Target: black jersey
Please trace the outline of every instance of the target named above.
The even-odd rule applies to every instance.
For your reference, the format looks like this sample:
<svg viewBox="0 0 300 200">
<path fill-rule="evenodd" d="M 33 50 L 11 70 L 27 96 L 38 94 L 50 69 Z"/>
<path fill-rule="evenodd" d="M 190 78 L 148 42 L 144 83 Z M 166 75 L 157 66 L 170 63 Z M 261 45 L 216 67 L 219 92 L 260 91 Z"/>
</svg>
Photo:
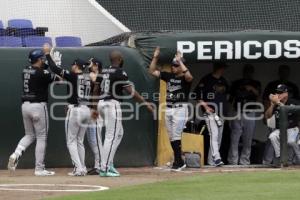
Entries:
<svg viewBox="0 0 300 200">
<path fill-rule="evenodd" d="M 160 79 L 161 79 L 166 82 L 167 86 L 167 93 L 166 100 L 167 104 L 172 104 L 182 102 L 188 102 L 189 98 L 189 94 L 191 86 L 191 82 L 188 82 L 186 81 L 184 76 L 179 76 L 181 77 L 176 76 L 174 73 L 166 72 L 160 72 Z"/>
<path fill-rule="evenodd" d="M 230 99 L 233 104 L 235 109 L 236 109 L 238 104 L 242 104 L 240 105 L 242 106 L 247 103 L 252 102 L 257 102 L 258 95 L 256 94 L 252 91 L 247 89 L 247 86 L 250 86 L 254 88 L 258 91 L 259 95 L 261 92 L 261 83 L 258 81 L 252 79 L 248 79 L 244 78 L 242 79 L 240 79 L 233 82 L 230 91 Z M 250 107 L 254 108 L 253 106 Z"/>
<path fill-rule="evenodd" d="M 196 87 L 194 91 L 196 95 L 197 100 L 202 100 L 209 103 L 214 103 L 216 107 L 212 106 L 209 104 L 214 110 L 218 109 L 219 112 L 222 107 L 222 109 L 223 113 L 227 113 L 227 96 L 229 89 L 228 83 L 224 77 L 216 78 L 211 74 L 208 74 L 202 78 Z"/>
<path fill-rule="evenodd" d="M 122 101 L 123 91 L 124 87 L 131 85 L 128 79 L 127 73 L 121 68 L 117 67 L 108 67 L 110 68 L 102 69 L 100 76 L 97 78 L 97 82 L 100 82 L 100 86 L 101 90 L 100 95 L 100 100 L 107 99 L 114 99 L 120 101 Z"/>
<path fill-rule="evenodd" d="M 297 126 L 298 126 L 299 119 L 299 115 L 295 112 L 288 112 L 288 128 L 293 128 Z M 274 116 L 275 114 L 276 125 L 276 129 L 279 129 L 280 127 L 279 123 L 280 119 L 279 113 L 280 109 L 280 106 L 276 106 L 273 111 Z M 291 99 L 289 98 L 285 105 L 293 106 L 298 105 L 299 105 L 299 101 L 294 99 Z"/>
<path fill-rule="evenodd" d="M 63 69 L 57 66 L 56 65 L 49 54 L 45 57 L 47 58 L 50 69 L 56 74 L 60 76 L 70 83 L 72 85 L 67 87 L 68 93 L 68 94 L 72 94 L 70 98 L 67 99 L 68 103 L 77 105 L 80 104 L 89 104 L 91 89 L 91 80 L 89 74 L 87 74 L 79 73 L 79 74 L 68 71 L 70 70 Z"/>
<path fill-rule="evenodd" d="M 29 66 L 23 69 L 23 90 L 22 101 L 37 102 L 47 102 L 48 100 L 48 88 L 49 84 L 55 80 L 55 76 L 48 71 L 43 69 L 31 66 Z"/>
</svg>

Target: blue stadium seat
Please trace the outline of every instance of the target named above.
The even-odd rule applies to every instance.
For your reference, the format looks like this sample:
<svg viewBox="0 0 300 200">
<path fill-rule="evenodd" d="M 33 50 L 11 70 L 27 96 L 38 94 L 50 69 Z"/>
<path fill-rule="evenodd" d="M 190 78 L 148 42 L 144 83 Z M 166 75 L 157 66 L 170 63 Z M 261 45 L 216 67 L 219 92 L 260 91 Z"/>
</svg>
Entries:
<svg viewBox="0 0 300 200">
<path fill-rule="evenodd" d="M 0 36 L 0 47 L 22 47 L 22 39 L 20 37 L 6 36 Z"/>
<path fill-rule="evenodd" d="M 47 43 L 51 45 L 52 45 L 52 39 L 50 37 L 38 36 L 27 36 L 29 37 L 25 37 L 23 41 L 23 46 L 28 47 L 42 47 L 43 45 L 43 44 Z"/>
<path fill-rule="evenodd" d="M 2 22 L 0 19 L 0 36 L 4 36 L 5 34 L 5 30 Z"/>
<path fill-rule="evenodd" d="M 81 39 L 80 37 L 66 36 L 62 36 L 60 37 L 56 37 L 55 39 L 57 48 L 58 47 L 81 47 L 82 45 Z"/>
<path fill-rule="evenodd" d="M 21 37 L 27 36 L 30 35 L 35 35 L 37 34 L 35 28 L 34 30 L 32 22 L 31 20 L 23 19 L 12 19 L 8 21 L 8 29 L 10 33 L 10 35 Z"/>
<path fill-rule="evenodd" d="M 21 29 L 24 28 L 32 28 L 33 30 L 33 25 L 31 21 L 32 20 L 22 19 L 12 19 L 8 21 L 8 27 L 13 28 Z"/>
</svg>

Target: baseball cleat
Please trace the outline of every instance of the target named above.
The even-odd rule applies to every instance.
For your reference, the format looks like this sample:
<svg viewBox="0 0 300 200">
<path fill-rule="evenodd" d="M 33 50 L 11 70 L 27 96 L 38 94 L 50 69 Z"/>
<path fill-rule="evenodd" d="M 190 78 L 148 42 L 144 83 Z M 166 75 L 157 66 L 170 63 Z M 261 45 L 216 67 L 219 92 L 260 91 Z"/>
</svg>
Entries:
<svg viewBox="0 0 300 200">
<path fill-rule="evenodd" d="M 111 165 L 110 166 L 108 170 L 108 171 L 113 173 L 121 175 L 120 174 L 116 169 L 116 168 L 113 167 L 115 166 Z"/>
<path fill-rule="evenodd" d="M 15 171 L 18 164 L 19 158 L 14 152 L 9 158 L 8 166 L 8 170 Z"/>
<path fill-rule="evenodd" d="M 217 159 L 214 163 L 215 167 L 220 167 L 224 165 L 223 161 L 221 159 Z"/>
<path fill-rule="evenodd" d="M 35 174 L 34 172 L 35 176 L 51 176 L 55 175 L 55 172 L 54 171 L 50 171 L 43 169 L 45 170 L 35 170 Z"/>
<path fill-rule="evenodd" d="M 273 160 L 273 162 L 272 167 L 275 168 L 280 168 L 281 166 L 281 158 L 279 157 L 275 157 Z"/>
<path fill-rule="evenodd" d="M 82 172 L 78 171 L 73 171 L 69 173 L 68 172 L 68 176 L 84 176 L 87 174 L 85 172 L 81 171 Z"/>
<path fill-rule="evenodd" d="M 99 175 L 100 171 L 99 169 L 95 168 L 92 169 L 87 172 L 87 175 Z"/>
<path fill-rule="evenodd" d="M 175 170 L 172 166 L 172 171 L 179 172 L 186 168 L 186 164 L 181 165 L 183 166 L 177 167 Z"/>
<path fill-rule="evenodd" d="M 120 174 L 113 173 L 109 171 L 105 172 L 106 171 L 102 171 L 100 170 L 99 176 L 102 177 L 120 177 Z"/>
</svg>

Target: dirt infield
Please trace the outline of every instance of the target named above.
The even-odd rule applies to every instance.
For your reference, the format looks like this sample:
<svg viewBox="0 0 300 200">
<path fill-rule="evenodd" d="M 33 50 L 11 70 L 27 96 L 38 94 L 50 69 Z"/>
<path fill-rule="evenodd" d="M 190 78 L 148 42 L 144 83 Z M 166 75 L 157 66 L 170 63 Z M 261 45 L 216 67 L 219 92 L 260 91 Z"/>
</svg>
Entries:
<svg viewBox="0 0 300 200">
<path fill-rule="evenodd" d="M 195 175 L 195 174 L 216 173 L 231 173 L 238 172 L 261 171 L 278 171 L 282 169 L 260 168 L 236 168 L 230 167 L 214 168 L 206 168 L 187 170 L 180 172 L 172 172 L 166 168 L 132 168 L 120 169 L 122 176 L 118 178 L 101 178 L 97 176 L 74 177 L 70 177 L 66 175 L 71 169 L 56 169 L 56 175 L 52 177 L 37 177 L 33 176 L 33 170 L 18 170 L 12 174 L 6 170 L 0 170 L 0 184 L 56 184 L 50 187 L 41 185 L 42 186 L 21 186 L 16 188 L 23 189 L 49 190 L 58 189 L 66 190 L 65 189 L 77 190 L 79 187 L 73 187 L 68 185 L 84 185 L 103 186 L 111 188 L 115 188 L 133 185 L 137 185 L 147 183 L 151 183 L 166 180 Z M 37 191 L 0 191 L 1 199 L 10 200 L 29 200 L 42 199 L 46 197 L 55 196 L 59 196 L 77 193 L 76 191 L 69 192 Z M 64 188 L 58 184 L 65 184 Z M 87 186 L 82 189 L 87 189 L 90 187 Z M 296 168 L 287 168 L 291 170 Z"/>
</svg>

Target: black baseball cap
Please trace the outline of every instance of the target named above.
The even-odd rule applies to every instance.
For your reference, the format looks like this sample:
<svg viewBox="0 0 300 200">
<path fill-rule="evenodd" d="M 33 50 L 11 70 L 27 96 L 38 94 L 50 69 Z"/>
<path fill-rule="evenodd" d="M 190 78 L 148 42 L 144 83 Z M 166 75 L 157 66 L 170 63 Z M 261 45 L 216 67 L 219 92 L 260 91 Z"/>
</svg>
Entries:
<svg viewBox="0 0 300 200">
<path fill-rule="evenodd" d="M 283 93 L 288 92 L 288 87 L 287 86 L 283 84 L 279 84 L 276 89 L 276 93 L 280 94 Z"/>
<path fill-rule="evenodd" d="M 102 67 L 102 63 L 101 60 L 100 60 L 96 58 L 91 58 L 89 61 L 95 64 L 99 67 Z"/>
<path fill-rule="evenodd" d="M 89 64 L 89 63 L 81 59 L 78 58 L 74 60 L 72 64 L 72 65 L 76 65 L 80 67 L 81 69 L 85 69 Z"/>
</svg>

